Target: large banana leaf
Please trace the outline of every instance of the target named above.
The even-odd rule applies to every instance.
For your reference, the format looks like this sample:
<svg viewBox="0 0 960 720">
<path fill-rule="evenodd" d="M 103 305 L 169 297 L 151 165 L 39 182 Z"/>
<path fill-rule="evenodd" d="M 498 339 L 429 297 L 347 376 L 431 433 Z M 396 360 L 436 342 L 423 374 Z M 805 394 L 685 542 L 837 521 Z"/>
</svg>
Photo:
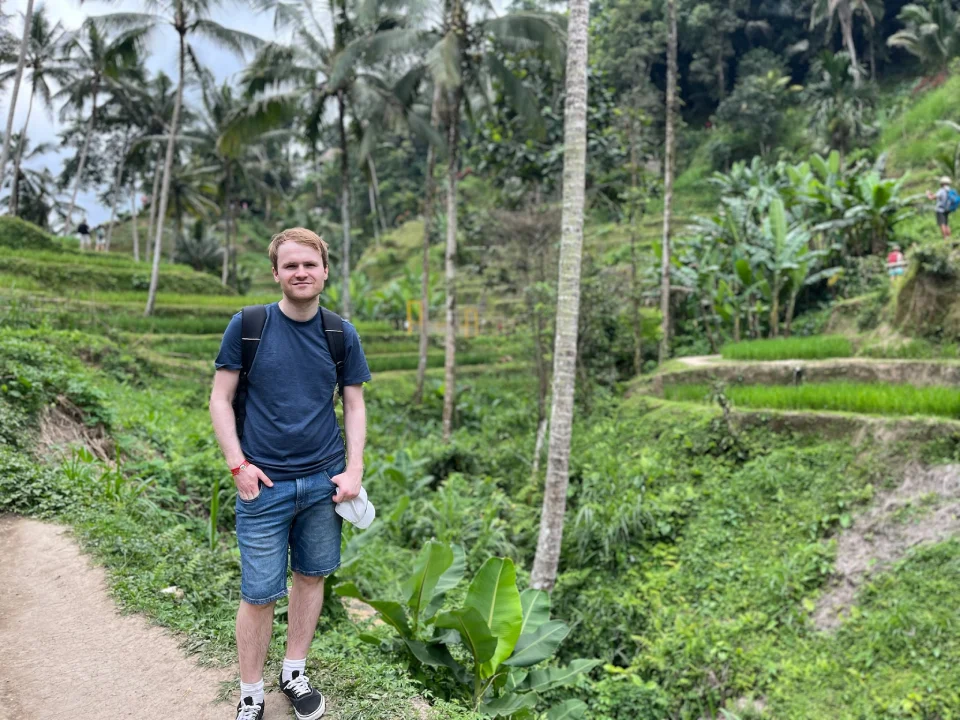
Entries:
<svg viewBox="0 0 960 720">
<path fill-rule="evenodd" d="M 546 715 L 546 720 L 577 720 L 584 717 L 588 708 L 586 704 L 576 699 L 572 699 L 550 709 Z"/>
<path fill-rule="evenodd" d="M 412 639 L 413 634 L 409 626 L 403 606 L 399 603 L 392 601 L 385 601 L 369 600 L 363 597 L 359 589 L 352 583 L 343 583 L 335 586 L 334 591 L 342 597 L 349 597 L 357 599 L 369 605 L 377 611 L 385 622 L 396 629 L 403 638 Z"/>
<path fill-rule="evenodd" d="M 422 618 L 426 621 L 433 617 L 439 610 L 443 603 L 446 593 L 457 585 L 462 580 L 466 567 L 465 554 L 462 545 L 451 545 L 453 560 L 449 567 L 440 577 L 434 590 L 434 596 L 422 614 Z"/>
<path fill-rule="evenodd" d="M 550 610 L 550 597 L 548 593 L 542 590 L 530 588 L 521 593 L 520 598 L 523 618 L 521 626 L 520 635 L 535 631 L 542 625 L 549 620 Z"/>
<path fill-rule="evenodd" d="M 497 648 L 498 640 L 491 632 L 484 619 L 476 609 L 471 607 L 466 607 L 461 609 L 441 614 L 436 619 L 436 626 L 440 628 L 447 628 L 455 630 L 460 634 L 462 640 L 471 654 L 478 669 L 492 657 Z"/>
<path fill-rule="evenodd" d="M 560 644 L 569 632 L 569 627 L 561 621 L 554 620 L 543 624 L 534 632 L 522 636 L 516 644 L 514 654 L 502 663 L 514 667 L 526 667 L 534 665 L 552 656 L 556 651 Z"/>
<path fill-rule="evenodd" d="M 496 651 L 481 670 L 481 677 L 487 678 L 493 675 L 500 663 L 512 653 L 520 636 L 523 618 L 520 595 L 516 585 L 516 574 L 512 559 L 490 558 L 484 563 L 471 583 L 465 601 L 465 606 L 477 610 L 498 641 Z"/>
<path fill-rule="evenodd" d="M 419 555 L 412 574 L 403 585 L 404 592 L 408 597 L 407 604 L 411 611 L 414 629 L 419 626 L 421 610 L 428 606 L 433 597 L 437 585 L 441 577 L 453 562 L 453 552 L 449 546 L 432 540 L 426 544 Z"/>
<path fill-rule="evenodd" d="M 428 643 L 412 640 L 403 640 L 407 646 L 418 660 L 425 665 L 437 667 L 446 667 L 451 670 L 460 682 L 466 683 L 470 680 L 465 668 L 454 659 L 446 645 L 435 642 Z"/>
<path fill-rule="evenodd" d="M 592 659 L 579 659 L 572 661 L 568 667 L 550 668 L 532 670 L 518 686 L 519 691 L 532 691 L 541 692 L 570 682 L 583 673 L 588 671 L 601 664 L 602 660 Z"/>
<path fill-rule="evenodd" d="M 484 702 L 479 709 L 481 713 L 490 717 L 507 717 L 525 708 L 530 709 L 536 706 L 539 697 L 534 693 L 528 693 L 524 694 L 509 694 Z"/>
</svg>

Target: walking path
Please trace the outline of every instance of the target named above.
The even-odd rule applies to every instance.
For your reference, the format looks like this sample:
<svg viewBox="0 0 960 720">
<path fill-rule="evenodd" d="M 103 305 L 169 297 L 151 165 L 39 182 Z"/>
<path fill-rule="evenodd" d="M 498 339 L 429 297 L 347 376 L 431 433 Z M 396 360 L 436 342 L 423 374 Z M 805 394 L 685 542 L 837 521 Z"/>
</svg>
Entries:
<svg viewBox="0 0 960 720">
<path fill-rule="evenodd" d="M 120 615 L 108 594 L 104 570 L 90 563 L 64 527 L 8 515 L 0 517 L 0 643 L 0 720 L 75 720 L 81 717 L 103 720 L 233 720 L 236 702 L 215 702 L 222 683 L 235 677 L 235 669 L 202 668 L 180 651 L 176 638 L 137 615 Z M 287 699 L 273 695 L 267 697 L 265 720 L 290 718 Z"/>
</svg>

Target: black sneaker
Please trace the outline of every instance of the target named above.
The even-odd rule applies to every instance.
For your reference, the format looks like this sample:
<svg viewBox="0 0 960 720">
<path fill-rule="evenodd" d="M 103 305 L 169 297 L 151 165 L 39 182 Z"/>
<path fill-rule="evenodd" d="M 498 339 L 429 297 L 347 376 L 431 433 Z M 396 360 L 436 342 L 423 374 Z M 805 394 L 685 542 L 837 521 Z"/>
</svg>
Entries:
<svg viewBox="0 0 960 720">
<path fill-rule="evenodd" d="M 238 704 L 236 720 L 262 720 L 264 715 L 264 703 L 254 704 L 252 697 L 246 697 Z"/>
<path fill-rule="evenodd" d="M 293 705 L 297 720 L 315 720 L 323 715 L 325 711 L 325 701 L 323 695 L 317 690 L 311 686 L 306 675 L 302 675 L 299 671 L 294 670 L 290 681 L 284 683 L 281 676 L 279 685 L 282 692 L 286 695 Z"/>
</svg>

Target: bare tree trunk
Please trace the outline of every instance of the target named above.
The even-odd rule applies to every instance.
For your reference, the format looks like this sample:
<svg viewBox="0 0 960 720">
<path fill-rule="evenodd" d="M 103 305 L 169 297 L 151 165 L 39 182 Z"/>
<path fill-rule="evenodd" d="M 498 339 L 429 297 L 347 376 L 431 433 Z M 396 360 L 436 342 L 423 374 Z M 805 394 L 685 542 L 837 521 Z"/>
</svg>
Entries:
<svg viewBox="0 0 960 720">
<path fill-rule="evenodd" d="M 162 247 L 163 227 L 169 199 L 169 191 L 176 137 L 183 96 L 186 48 L 184 36 L 181 32 L 180 37 L 179 70 L 179 82 L 170 127 L 170 134 L 166 150 L 162 184 L 159 206 L 157 213 L 157 224 L 153 250 L 153 261 L 147 302 L 144 314 L 149 317 L 153 314 L 159 280 L 159 269 Z M 182 24 L 182 18 L 177 18 L 178 25 Z"/>
<path fill-rule="evenodd" d="M 733 339 L 735 343 L 739 343 L 741 340 L 741 320 L 740 313 L 739 309 L 735 309 L 734 316 Z"/>
<path fill-rule="evenodd" d="M 559 563 L 567 492 L 577 353 L 585 192 L 588 21 L 589 0 L 570 0 L 569 13 L 566 85 L 562 230 L 559 269 L 552 402 L 547 472 L 537 548 L 531 575 L 531 587 L 548 591 L 554 587 Z"/>
<path fill-rule="evenodd" d="M 162 145 L 157 154 L 157 158 L 154 171 L 154 180 L 152 190 L 150 212 L 148 219 L 148 223 L 145 252 L 146 257 L 151 257 L 152 241 L 154 235 L 158 204 L 160 187 L 160 180 L 162 179 L 161 164 L 163 150 Z"/>
<path fill-rule="evenodd" d="M 338 92 L 339 127 L 341 150 L 341 215 L 343 235 L 342 260 L 342 304 L 341 313 L 344 318 L 349 320 L 351 315 L 350 280 L 350 250 L 351 242 L 350 209 L 351 203 L 348 146 L 345 124 L 346 109 L 344 92 Z"/>
<path fill-rule="evenodd" d="M 105 251 L 109 252 L 111 244 L 114 225 L 116 217 L 116 210 L 121 192 L 121 185 L 123 170 L 125 166 L 126 155 L 129 142 L 129 130 L 125 132 L 124 139 L 120 160 L 118 162 L 111 208 L 111 215 L 107 231 L 105 247 Z"/>
<path fill-rule="evenodd" d="M 839 21 L 844 44 L 850 56 L 851 62 L 851 71 L 853 75 L 855 88 L 860 88 L 862 81 L 862 72 L 857 57 L 856 49 L 852 32 L 853 16 L 852 9 L 849 3 L 840 3 L 838 10 Z"/>
<path fill-rule="evenodd" d="M 769 337 L 774 338 L 779 337 L 779 297 L 781 289 L 779 279 L 775 276 L 771 291 L 771 303 L 769 317 L 770 324 Z"/>
<path fill-rule="evenodd" d="M 784 337 L 789 338 L 791 335 L 791 325 L 795 309 L 795 305 L 798 293 L 791 291 L 786 311 L 784 327 Z"/>
<path fill-rule="evenodd" d="M 131 198 L 132 236 L 133 240 L 133 256 L 135 262 L 140 262 L 139 239 L 136 187 L 136 181 L 132 179 Z"/>
<path fill-rule="evenodd" d="M 455 399 L 456 327 L 457 321 L 456 286 L 457 214 L 457 198 L 459 147 L 459 133 L 461 89 L 456 87 L 452 92 L 453 96 L 450 105 L 448 137 L 447 231 L 445 253 L 446 327 L 445 342 L 444 379 L 445 387 L 442 420 L 442 435 L 444 443 L 449 442 L 452 432 Z"/>
<path fill-rule="evenodd" d="M 675 144 L 675 122 L 677 86 L 677 33 L 676 0 L 668 0 L 668 48 L 666 103 L 666 119 L 664 173 L 664 214 L 661 271 L 661 296 L 662 336 L 659 349 L 659 361 L 662 365 L 669 358 L 671 340 L 670 251 L 672 201 L 673 199 L 673 180 Z"/>
<path fill-rule="evenodd" d="M 376 200 L 374 194 L 372 181 L 368 183 L 368 200 L 373 217 L 372 222 L 374 232 L 376 249 L 381 247 L 381 239 L 380 228 L 377 215 Z"/>
<path fill-rule="evenodd" d="M 640 291 L 638 277 L 637 231 L 636 226 L 637 219 L 635 211 L 631 208 L 630 219 L 630 258 L 632 321 L 634 340 L 634 375 L 640 375 L 642 371 L 642 321 L 640 307 Z M 638 160 L 632 123 L 631 122 L 630 137 L 631 169 L 631 183 L 635 195 L 638 187 Z"/>
<path fill-rule="evenodd" d="M 12 92 L 10 96 L 10 104 L 3 147 L 0 156 L 0 188 L 5 180 L 5 172 L 11 145 L 16 104 L 24 70 L 32 25 L 34 0 L 28 0 L 24 18 L 24 29 L 20 46 L 18 61 Z"/>
<path fill-rule="evenodd" d="M 18 217 L 19 205 L 19 185 L 21 164 L 23 151 L 26 144 L 27 135 L 35 94 L 31 88 L 30 99 L 28 105 L 28 112 L 21 132 L 14 164 L 14 183 L 13 192 L 11 196 L 11 214 Z M 68 235 L 69 231 L 63 234 Z"/>
<path fill-rule="evenodd" d="M 434 175 L 436 164 L 436 149 L 431 141 L 428 147 L 423 217 L 424 221 L 421 284 L 421 317 L 418 352 L 418 362 L 417 379 L 413 402 L 418 405 L 422 403 L 429 343 L 429 253 L 433 231 L 435 192 L 435 182 Z M 435 85 L 431 113 L 431 127 L 438 128 L 440 124 L 440 109 L 443 95 L 439 85 Z"/>
<path fill-rule="evenodd" d="M 221 286 L 226 287 L 228 278 L 229 268 L 230 241 L 231 223 L 231 202 L 230 171 L 228 166 L 225 175 L 225 182 L 224 197 L 225 201 L 224 228 L 224 238 L 221 273 Z"/>
<path fill-rule="evenodd" d="M 385 213 L 380 194 L 378 176 L 372 154 L 368 158 L 368 163 L 371 179 L 371 187 L 373 191 L 375 213 L 375 221 L 379 220 L 381 231 L 385 234 L 388 230 Z"/>
<path fill-rule="evenodd" d="M 92 110 L 86 136 L 82 147 L 75 180 L 74 187 L 65 223 L 65 235 L 69 235 L 72 230 L 72 217 L 79 189 L 83 179 L 83 174 L 91 138 L 93 134 L 96 120 L 97 110 L 97 97 L 98 89 L 96 83 L 93 90 L 93 97 Z"/>
</svg>

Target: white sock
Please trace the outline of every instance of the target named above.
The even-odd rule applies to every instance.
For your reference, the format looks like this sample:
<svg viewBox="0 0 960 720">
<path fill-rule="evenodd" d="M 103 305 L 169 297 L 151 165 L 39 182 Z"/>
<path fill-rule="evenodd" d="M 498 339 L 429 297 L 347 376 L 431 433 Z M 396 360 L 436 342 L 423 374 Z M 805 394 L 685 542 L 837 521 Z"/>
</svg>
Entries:
<svg viewBox="0 0 960 720">
<path fill-rule="evenodd" d="M 292 679 L 292 675 L 294 671 L 299 671 L 300 676 L 301 675 L 305 674 L 305 669 L 306 659 L 296 660 L 291 660 L 284 657 L 282 670 L 281 681 L 285 683 Z"/>
<path fill-rule="evenodd" d="M 241 681 L 240 685 L 241 691 L 241 699 L 248 697 L 252 697 L 254 704 L 260 704 L 264 703 L 264 682 L 261 677 L 261 680 L 255 683 L 245 683 Z"/>
</svg>

